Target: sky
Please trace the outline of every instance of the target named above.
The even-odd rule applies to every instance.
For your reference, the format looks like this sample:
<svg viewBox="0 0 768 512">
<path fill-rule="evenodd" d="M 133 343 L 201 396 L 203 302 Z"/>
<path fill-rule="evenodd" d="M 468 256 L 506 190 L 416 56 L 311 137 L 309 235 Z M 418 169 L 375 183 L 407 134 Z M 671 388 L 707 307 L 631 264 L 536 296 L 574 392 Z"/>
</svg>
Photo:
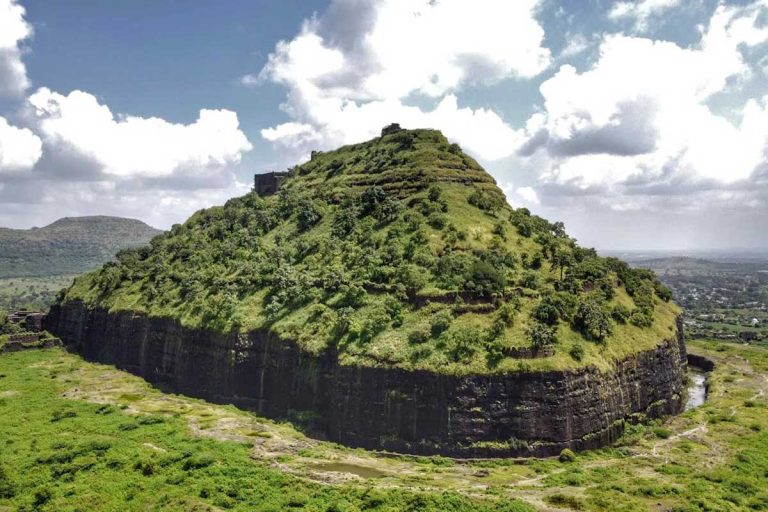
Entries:
<svg viewBox="0 0 768 512">
<path fill-rule="evenodd" d="M 46 225 L 59 217 L 102 214 L 138 218 L 161 229 L 183 221 L 193 212 L 248 192 L 254 173 L 283 169 L 304 161 L 313 149 L 327 150 L 376 137 L 383 126 L 396 121 L 406 128 L 437 128 L 473 156 L 491 173 L 514 207 L 524 207 L 553 221 L 560 220 L 581 244 L 605 250 L 649 250 L 768 249 L 768 0 L 725 2 L 706 0 L 514 0 L 272 0 L 187 1 L 0 0 L 0 226 L 23 228 Z"/>
</svg>

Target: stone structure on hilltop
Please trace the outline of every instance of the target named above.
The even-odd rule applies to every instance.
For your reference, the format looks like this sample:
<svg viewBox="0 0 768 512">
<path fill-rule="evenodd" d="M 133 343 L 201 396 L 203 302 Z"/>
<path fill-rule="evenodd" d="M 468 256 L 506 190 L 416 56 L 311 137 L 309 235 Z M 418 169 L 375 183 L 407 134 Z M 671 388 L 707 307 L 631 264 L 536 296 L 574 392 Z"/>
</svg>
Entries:
<svg viewBox="0 0 768 512">
<path fill-rule="evenodd" d="M 392 124 L 388 125 L 381 130 L 381 137 L 391 134 L 399 132 L 403 130 L 399 124 L 397 123 L 390 123 Z"/>
<path fill-rule="evenodd" d="M 258 195 L 263 197 L 275 194 L 283 180 L 291 174 L 287 171 L 279 172 L 279 170 L 265 173 L 254 175 L 254 192 Z"/>
<path fill-rule="evenodd" d="M 8 320 L 23 327 L 28 331 L 34 332 L 38 332 L 42 330 L 42 320 L 44 316 L 44 313 L 37 311 L 32 311 L 20 310 L 14 312 L 8 316 Z"/>
</svg>

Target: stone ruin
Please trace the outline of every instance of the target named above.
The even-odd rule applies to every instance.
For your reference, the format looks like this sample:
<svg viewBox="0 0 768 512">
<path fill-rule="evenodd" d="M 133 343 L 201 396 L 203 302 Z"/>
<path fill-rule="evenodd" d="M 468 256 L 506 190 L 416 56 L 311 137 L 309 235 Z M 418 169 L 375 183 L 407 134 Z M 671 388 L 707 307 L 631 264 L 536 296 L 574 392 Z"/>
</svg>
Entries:
<svg viewBox="0 0 768 512">
<path fill-rule="evenodd" d="M 391 123 L 383 128 L 381 131 L 381 135 L 383 138 L 383 136 L 403 131 L 403 128 L 397 123 Z"/>
<path fill-rule="evenodd" d="M 45 315 L 43 312 L 35 311 L 20 310 L 12 313 L 7 317 L 9 322 L 19 325 L 28 331 L 35 332 L 40 332 L 42 329 L 42 320 Z"/>
<path fill-rule="evenodd" d="M 283 180 L 291 174 L 287 171 L 280 172 L 276 171 L 275 171 L 254 175 L 254 186 L 253 191 L 258 195 L 263 197 L 272 195 L 276 193 Z"/>
</svg>

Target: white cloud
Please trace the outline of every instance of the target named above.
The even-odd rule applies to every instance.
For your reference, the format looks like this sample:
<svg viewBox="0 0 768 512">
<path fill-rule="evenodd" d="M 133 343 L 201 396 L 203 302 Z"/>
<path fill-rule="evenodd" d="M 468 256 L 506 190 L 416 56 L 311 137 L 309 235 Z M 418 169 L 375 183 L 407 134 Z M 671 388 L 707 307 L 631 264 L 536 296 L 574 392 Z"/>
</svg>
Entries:
<svg viewBox="0 0 768 512">
<path fill-rule="evenodd" d="M 0 185 L 0 226 L 28 227 L 44 225 L 63 216 L 98 215 L 106 214 L 141 219 L 151 225 L 164 229 L 175 223 L 183 222 L 195 211 L 217 204 L 223 204 L 227 199 L 247 193 L 249 185 L 239 182 L 231 175 L 221 188 L 187 189 L 148 187 L 140 180 L 67 181 L 36 180 L 16 181 Z"/>
<path fill-rule="evenodd" d="M 620 35 L 607 36 L 602 43 L 598 60 L 591 68 L 581 73 L 571 66 L 564 66 L 540 87 L 544 100 L 544 111 L 531 117 L 526 128 L 528 138 L 520 153 L 526 156 L 543 149 L 551 159 L 543 174 L 544 182 L 572 186 L 576 192 L 590 189 L 601 192 L 609 200 L 615 200 L 617 191 L 606 195 L 606 187 L 619 186 L 626 188 L 638 187 L 650 190 L 650 184 L 679 183 L 681 179 L 729 184 L 749 178 L 764 159 L 768 140 L 767 104 L 765 100 L 749 100 L 737 115 L 737 123 L 713 112 L 708 102 L 714 95 L 728 90 L 729 86 L 753 71 L 744 58 L 743 51 L 768 43 L 768 28 L 759 26 L 759 14 L 767 12 L 768 3 L 762 2 L 741 8 L 718 6 L 697 47 L 683 48 L 673 43 Z"/>
<path fill-rule="evenodd" d="M 29 85 L 29 81 L 26 74 L 26 69 L 21 59 L 22 53 L 21 42 L 28 38 L 32 35 L 32 27 L 24 20 L 25 9 L 13 0 L 0 0 L 0 97 L 17 97 L 22 95 Z"/>
<path fill-rule="evenodd" d="M 247 192 L 250 186 L 239 181 L 234 171 L 243 154 L 253 148 L 239 127 L 236 113 L 225 110 L 201 110 L 196 121 L 188 124 L 173 123 L 156 117 L 145 118 L 116 114 L 90 94 L 78 90 L 64 95 L 42 88 L 29 97 L 24 111 L 27 128 L 12 127 L 0 116 L 0 171 L 28 170 L 34 166 L 34 172 L 0 173 L 0 224 L 18 226 L 39 225 L 65 215 L 111 214 L 139 218 L 159 227 L 182 221 L 197 209 L 226 201 L 230 197 Z"/>
<path fill-rule="evenodd" d="M 682 0 L 639 0 L 635 1 L 620 1 L 614 4 L 608 14 L 609 19 L 616 21 L 624 20 L 628 20 L 634 23 L 634 29 L 639 32 L 647 30 L 651 18 L 657 17 L 680 4 Z"/>
<path fill-rule="evenodd" d="M 558 56 L 558 60 L 568 59 L 569 58 L 580 54 L 589 49 L 592 43 L 582 34 L 576 34 L 566 36 L 567 43 Z"/>
<path fill-rule="evenodd" d="M 240 161 L 242 154 L 253 148 L 240 128 L 236 113 L 225 110 L 201 110 L 197 120 L 190 124 L 175 124 L 159 118 L 145 118 L 120 115 L 116 117 L 106 105 L 101 105 L 93 95 L 80 91 L 73 91 L 67 96 L 42 88 L 28 98 L 31 114 L 48 150 L 54 155 L 60 151 L 73 151 L 97 166 L 105 173 L 125 177 L 136 176 L 161 177 L 179 173 L 203 173 L 233 165 Z"/>
<path fill-rule="evenodd" d="M 253 74 L 244 74 L 239 80 L 240 85 L 247 87 L 254 87 L 260 84 L 260 80 L 258 76 Z"/>
<path fill-rule="evenodd" d="M 531 78 L 546 69 L 552 59 L 549 50 L 541 46 L 545 32 L 534 17 L 537 1 L 485 0 L 471 3 L 458 0 L 428 1 L 389 0 L 373 4 L 336 0 L 323 16 L 306 21 L 300 34 L 292 40 L 279 42 L 259 76 L 289 87 L 288 98 L 283 108 L 293 121 L 263 131 L 262 135 L 280 147 L 291 149 L 298 154 L 306 154 L 311 143 L 323 148 L 373 137 L 384 124 L 398 122 L 407 127 L 439 127 L 468 149 L 490 160 L 513 152 L 518 135 L 493 110 L 460 108 L 454 92 L 469 84 L 488 84 L 510 77 Z M 405 100 L 415 95 L 434 99 L 436 107 L 430 109 L 408 105 Z"/>
<path fill-rule="evenodd" d="M 500 184 L 501 189 L 505 195 L 508 201 L 513 207 L 530 206 L 537 206 L 541 203 L 537 192 L 532 187 L 528 186 L 516 187 L 514 183 L 510 182 L 505 182 Z"/>
<path fill-rule="evenodd" d="M 535 190 L 531 187 L 520 187 L 516 189 L 516 193 L 521 197 L 527 202 L 533 204 L 539 204 L 540 202 L 538 195 Z"/>
<path fill-rule="evenodd" d="M 40 158 L 42 153 L 42 142 L 33 132 L 25 128 L 19 128 L 9 124 L 5 118 L 0 115 L 0 172 L 30 170 Z"/>
</svg>

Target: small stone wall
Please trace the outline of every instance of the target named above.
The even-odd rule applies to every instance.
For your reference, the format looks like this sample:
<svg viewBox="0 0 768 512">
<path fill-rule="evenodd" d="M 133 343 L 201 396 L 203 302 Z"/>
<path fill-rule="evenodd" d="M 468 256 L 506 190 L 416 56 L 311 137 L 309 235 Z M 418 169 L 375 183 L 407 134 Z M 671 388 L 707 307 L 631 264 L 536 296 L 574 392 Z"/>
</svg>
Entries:
<svg viewBox="0 0 768 512">
<path fill-rule="evenodd" d="M 555 348 L 552 346 L 545 346 L 537 349 L 530 347 L 515 347 L 509 348 L 504 351 L 505 355 L 512 358 L 521 359 L 531 359 L 555 356 Z"/>
<path fill-rule="evenodd" d="M 41 338 L 39 333 L 26 332 L 24 333 L 17 333 L 8 335 L 8 342 L 31 343 L 36 342 Z"/>
<path fill-rule="evenodd" d="M 46 348 L 52 348 L 58 346 L 62 346 L 62 341 L 58 338 L 50 338 L 43 340 L 36 339 L 32 342 L 24 342 L 17 340 L 10 340 L 0 347 L 0 353 L 5 353 L 16 352 L 24 350 Z"/>
</svg>

